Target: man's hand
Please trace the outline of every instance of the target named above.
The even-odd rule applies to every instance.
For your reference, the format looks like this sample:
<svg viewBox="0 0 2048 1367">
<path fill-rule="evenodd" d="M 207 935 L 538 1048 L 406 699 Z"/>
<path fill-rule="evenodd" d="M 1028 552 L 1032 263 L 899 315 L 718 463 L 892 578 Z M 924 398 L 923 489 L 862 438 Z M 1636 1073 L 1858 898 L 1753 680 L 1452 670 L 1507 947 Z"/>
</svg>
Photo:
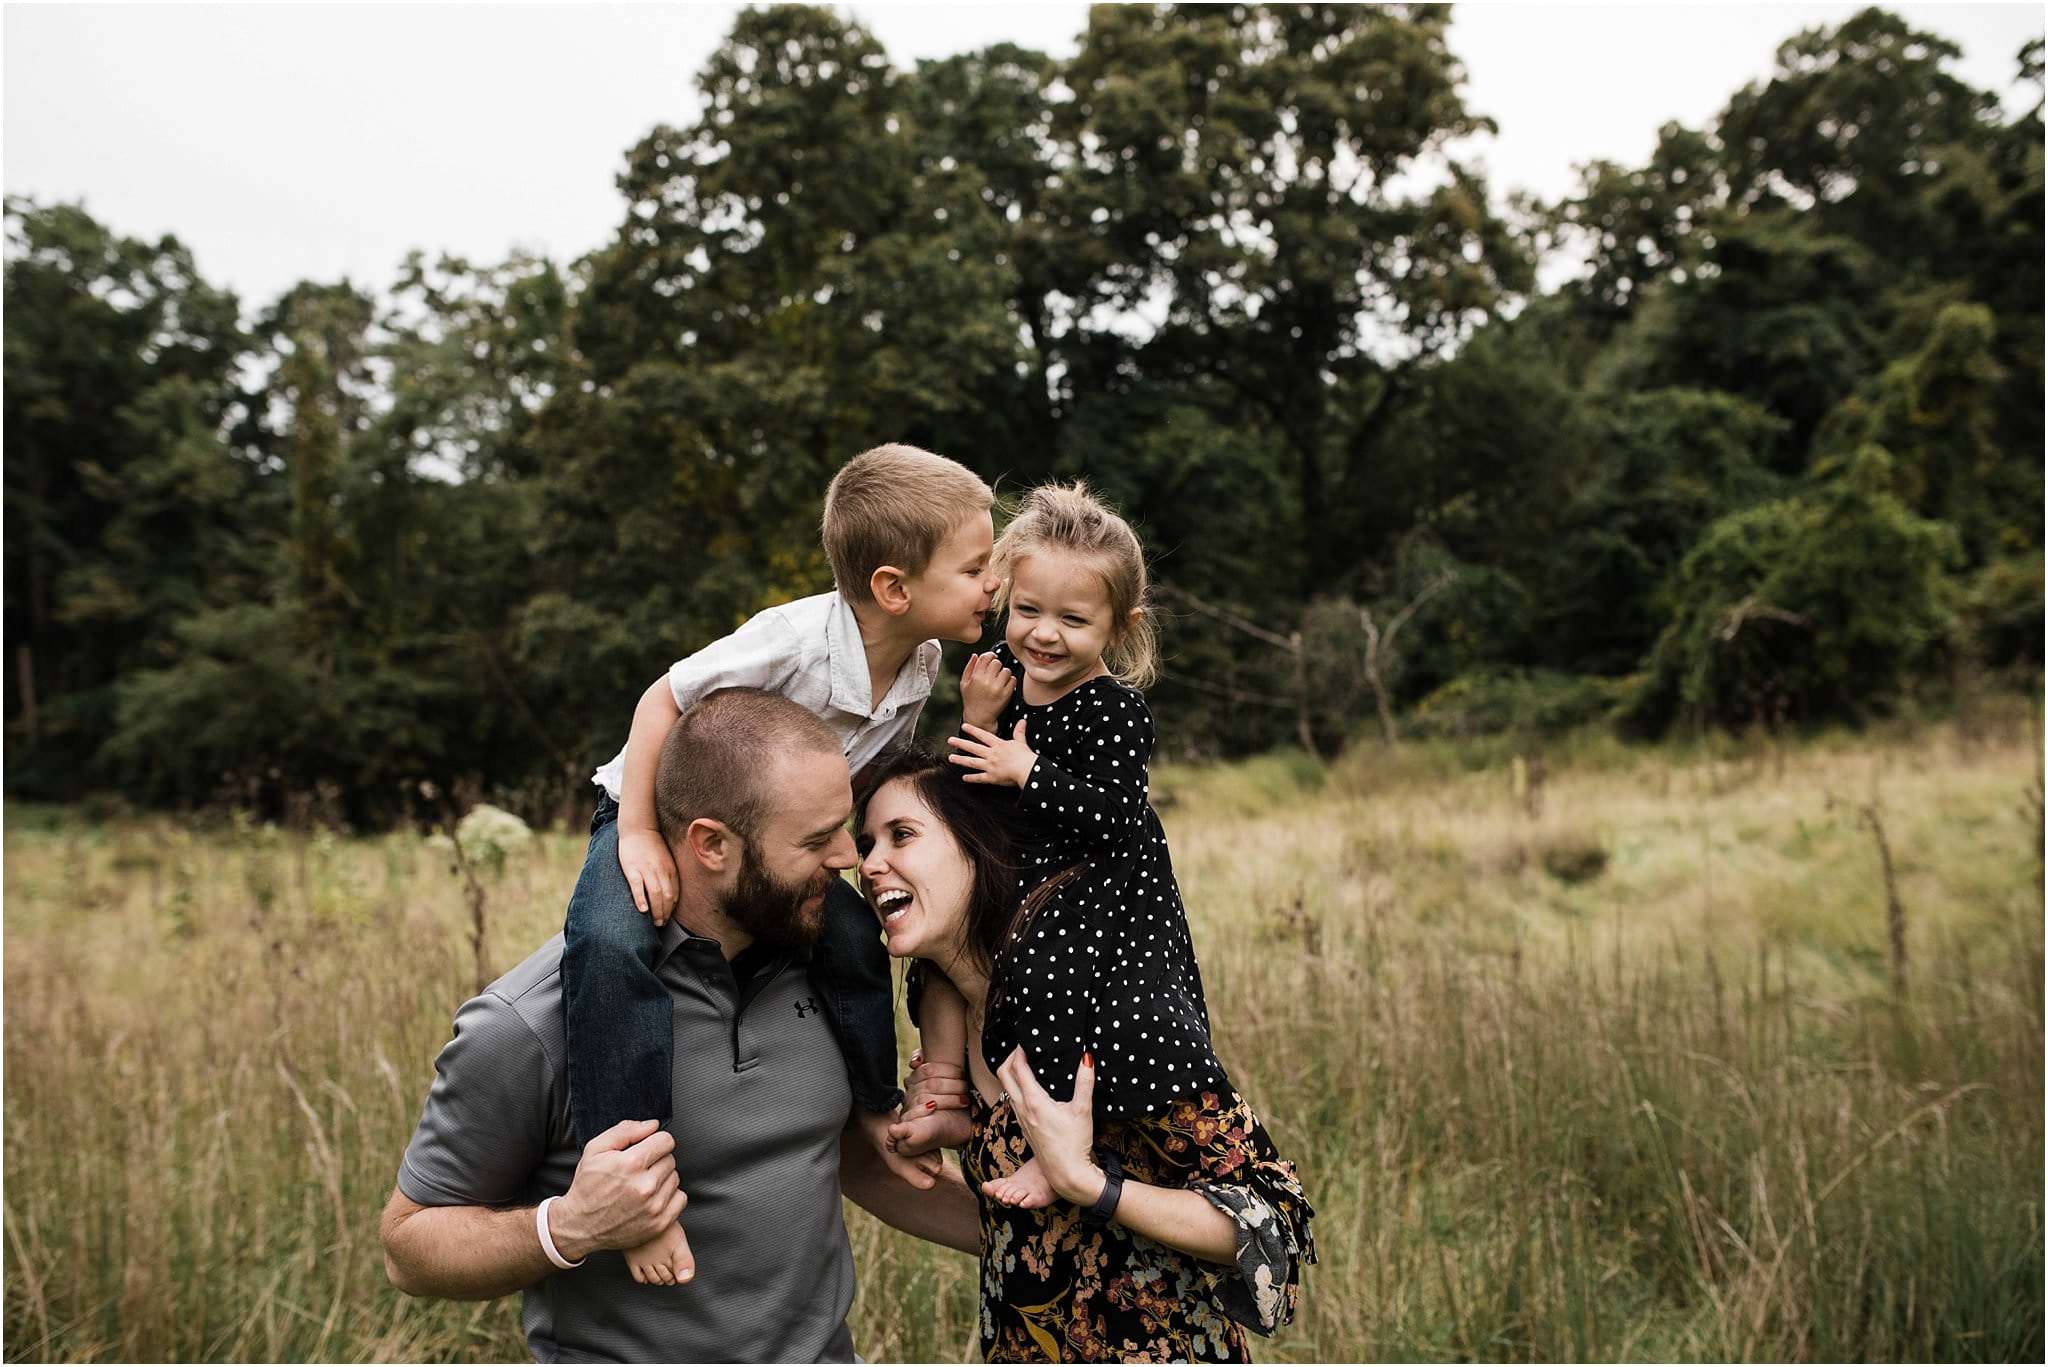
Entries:
<svg viewBox="0 0 2048 1367">
<path fill-rule="evenodd" d="M 623 1121 L 590 1140 L 578 1165 L 569 1191 L 550 1210 L 550 1232 L 561 1255 L 573 1263 L 595 1250 L 637 1248 L 676 1224 L 688 1200 L 679 1187 L 673 1155 L 675 1139 L 654 1120 Z"/>
<path fill-rule="evenodd" d="M 1003 740 L 987 729 L 970 724 L 962 724 L 969 737 L 948 737 L 948 744 L 958 752 L 948 757 L 952 763 L 972 770 L 963 778 L 970 783 L 991 783 L 1023 788 L 1039 756 L 1026 743 L 1027 719 L 1019 718 L 1013 740 Z"/>
<path fill-rule="evenodd" d="M 993 728 L 1001 712 L 1015 689 L 1015 679 L 993 652 L 972 655 L 963 670 L 960 684 L 964 721 L 985 730 Z"/>
<path fill-rule="evenodd" d="M 670 851 L 658 832 L 652 829 L 627 827 L 622 823 L 619 831 L 618 856 L 637 907 L 641 912 L 651 914 L 657 927 L 665 924 L 675 905 L 679 887 L 678 874 Z"/>
</svg>

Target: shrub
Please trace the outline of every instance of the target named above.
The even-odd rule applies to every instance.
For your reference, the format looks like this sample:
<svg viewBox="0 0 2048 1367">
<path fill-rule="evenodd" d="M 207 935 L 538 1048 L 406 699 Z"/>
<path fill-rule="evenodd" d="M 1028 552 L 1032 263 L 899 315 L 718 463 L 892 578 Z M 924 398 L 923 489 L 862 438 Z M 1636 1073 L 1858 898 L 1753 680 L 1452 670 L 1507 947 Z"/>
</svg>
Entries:
<svg viewBox="0 0 2048 1367">
<path fill-rule="evenodd" d="M 1948 572 L 1960 554 L 1954 529 L 1913 514 L 1889 489 L 1891 460 L 1881 448 L 1866 445 L 1840 475 L 1810 492 L 1723 517 L 1711 527 L 1664 588 L 1670 617 L 1647 662 L 1649 676 L 1623 718 L 1637 729 L 1659 732 L 1680 716 L 1705 724 L 1729 725 L 1813 718 L 1859 718 L 1894 701 L 1905 683 L 1951 644 L 1956 590 Z"/>
<path fill-rule="evenodd" d="M 1456 677 L 1419 701 L 1408 716 L 1408 731 L 1418 737 L 1462 737 L 1511 732 L 1560 732 L 1608 717 L 1623 699 L 1627 681 L 1540 670 L 1477 670 Z"/>
</svg>

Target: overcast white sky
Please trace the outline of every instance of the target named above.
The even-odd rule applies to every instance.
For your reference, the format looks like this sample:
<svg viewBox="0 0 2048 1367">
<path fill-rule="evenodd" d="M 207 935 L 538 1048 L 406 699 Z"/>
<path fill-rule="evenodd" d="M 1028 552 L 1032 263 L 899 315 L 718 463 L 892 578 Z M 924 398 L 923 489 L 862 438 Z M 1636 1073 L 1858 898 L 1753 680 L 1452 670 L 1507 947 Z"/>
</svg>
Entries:
<svg viewBox="0 0 2048 1367">
<path fill-rule="evenodd" d="M 627 148 L 656 122 L 687 123 L 695 112 L 694 76 L 729 29 L 738 5 L 159 4 L 7 4 L 4 22 L 4 186 L 8 193 L 83 202 L 92 214 L 129 236 L 177 235 L 193 249 L 203 276 L 235 288 L 252 311 L 302 277 L 384 287 L 410 247 L 496 261 L 516 245 L 567 261 L 608 239 L 622 210 L 613 182 Z M 1821 4 L 1466 4 L 1457 6 L 1450 43 L 1468 67 L 1468 106 L 1496 118 L 1502 131 L 1477 147 L 1500 191 L 1520 186 L 1553 197 L 1570 188 L 1572 164 L 1599 157 L 1630 163 L 1647 156 L 1662 121 L 1705 122 L 1743 82 L 1768 74 L 1775 45 L 1799 29 L 1848 17 L 1859 5 Z M 1008 40 L 1058 54 L 1072 53 L 1087 19 L 1084 3 L 842 5 L 870 27 L 899 65 Z M 1890 8 L 1962 45 L 1961 77 L 2021 101 L 2012 86 L 2019 46 L 2044 30 L 2041 4 L 1893 4 Z"/>
</svg>

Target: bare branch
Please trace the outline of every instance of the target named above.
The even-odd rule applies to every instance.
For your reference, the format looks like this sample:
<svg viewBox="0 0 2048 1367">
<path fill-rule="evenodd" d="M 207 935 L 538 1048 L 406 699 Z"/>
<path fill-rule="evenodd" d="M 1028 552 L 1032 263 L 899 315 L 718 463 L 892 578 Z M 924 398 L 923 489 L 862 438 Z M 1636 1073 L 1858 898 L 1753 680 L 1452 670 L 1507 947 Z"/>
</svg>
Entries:
<svg viewBox="0 0 2048 1367">
<path fill-rule="evenodd" d="M 1178 587 L 1163 582 L 1155 585 L 1155 589 L 1166 597 L 1267 643 L 1283 649 L 1291 649 L 1288 638 L 1252 623 L 1236 613 L 1212 605 Z"/>
<path fill-rule="evenodd" d="M 1175 681 L 1183 686 L 1236 703 L 1246 703 L 1285 709 L 1291 709 L 1296 705 L 1293 700 L 1248 691 L 1228 686 L 1215 684 L 1188 675 L 1176 675 Z"/>
<path fill-rule="evenodd" d="M 1757 595 L 1752 593 L 1729 610 L 1719 633 L 1719 639 L 1725 643 L 1733 640 L 1750 621 L 1761 619 L 1777 621 L 1805 628 L 1810 627 L 1810 621 L 1805 616 L 1758 601 Z"/>
</svg>

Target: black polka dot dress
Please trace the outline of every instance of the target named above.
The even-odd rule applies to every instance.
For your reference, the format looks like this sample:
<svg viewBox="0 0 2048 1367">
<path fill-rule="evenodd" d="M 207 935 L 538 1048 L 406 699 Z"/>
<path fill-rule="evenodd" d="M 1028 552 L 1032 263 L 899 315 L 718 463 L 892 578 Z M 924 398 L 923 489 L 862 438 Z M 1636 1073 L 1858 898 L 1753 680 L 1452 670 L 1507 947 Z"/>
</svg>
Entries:
<svg viewBox="0 0 2048 1367">
<path fill-rule="evenodd" d="M 1050 704 L 1035 707 L 1022 701 L 1022 666 L 1005 644 L 994 653 L 1020 682 L 995 729 L 1007 738 L 1024 722 L 1026 742 L 1039 757 L 1015 806 L 1020 840 L 1020 899 L 1063 870 L 1079 869 L 1045 892 L 1036 912 L 998 957 L 983 1029 L 984 1059 L 993 1070 L 1021 1043 L 1041 1084 L 1058 1100 L 1069 1100 L 1082 1052 L 1092 1051 L 1096 1070 L 1094 1108 L 1099 1117 L 1158 1114 L 1207 1090 L 1229 1090 L 1229 1081 L 1213 1052 L 1203 987 L 1163 829 L 1148 800 L 1148 766 L 1154 740 L 1153 720 L 1142 694 L 1106 676 L 1086 682 Z"/>
</svg>

